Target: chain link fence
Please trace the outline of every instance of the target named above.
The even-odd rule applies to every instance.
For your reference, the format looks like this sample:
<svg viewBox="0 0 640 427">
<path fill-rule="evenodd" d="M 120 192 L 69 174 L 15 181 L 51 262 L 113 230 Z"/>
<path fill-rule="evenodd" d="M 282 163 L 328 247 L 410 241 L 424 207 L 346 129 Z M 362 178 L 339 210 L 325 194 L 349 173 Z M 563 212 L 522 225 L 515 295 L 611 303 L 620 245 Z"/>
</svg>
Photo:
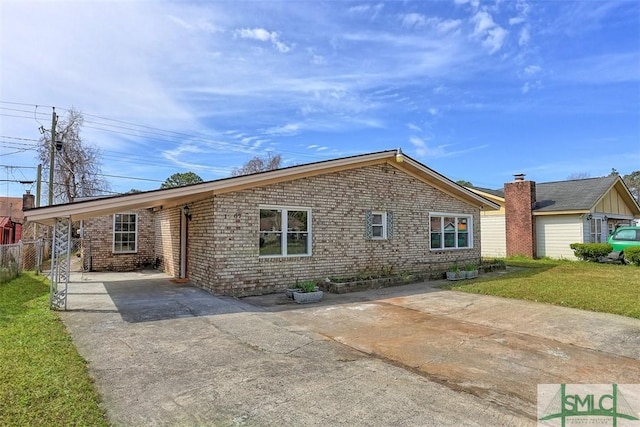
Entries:
<svg viewBox="0 0 640 427">
<path fill-rule="evenodd" d="M 0 245 L 0 283 L 5 283 L 19 276 L 22 270 L 21 268 L 22 264 L 22 243 L 16 243 L 18 244 Z"/>
<path fill-rule="evenodd" d="M 0 245 L 0 283 L 4 283 L 19 276 L 21 272 L 25 270 L 34 271 L 38 274 L 51 269 L 51 253 L 52 243 L 51 239 L 39 239 L 37 240 L 24 240 L 16 244 L 4 245 Z M 89 271 L 91 267 L 91 242 L 89 239 L 73 238 L 71 248 L 71 271 Z"/>
</svg>

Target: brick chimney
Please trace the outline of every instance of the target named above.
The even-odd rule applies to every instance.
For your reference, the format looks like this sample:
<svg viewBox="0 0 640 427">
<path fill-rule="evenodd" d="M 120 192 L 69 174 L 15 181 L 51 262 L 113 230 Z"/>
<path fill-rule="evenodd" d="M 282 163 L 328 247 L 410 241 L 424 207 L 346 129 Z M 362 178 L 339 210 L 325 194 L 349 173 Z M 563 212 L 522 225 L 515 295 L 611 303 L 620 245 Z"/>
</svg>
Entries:
<svg viewBox="0 0 640 427">
<path fill-rule="evenodd" d="M 23 212 L 34 208 L 35 203 L 35 199 L 34 195 L 30 194 L 30 190 L 26 190 L 26 192 L 23 196 L 22 207 Z"/>
<path fill-rule="evenodd" d="M 525 174 L 517 174 L 514 181 L 504 185 L 506 232 L 506 248 L 507 256 L 511 256 L 520 255 L 532 258 L 536 258 L 535 221 L 532 211 L 536 200 L 536 189 L 535 182 L 525 180 Z"/>
</svg>

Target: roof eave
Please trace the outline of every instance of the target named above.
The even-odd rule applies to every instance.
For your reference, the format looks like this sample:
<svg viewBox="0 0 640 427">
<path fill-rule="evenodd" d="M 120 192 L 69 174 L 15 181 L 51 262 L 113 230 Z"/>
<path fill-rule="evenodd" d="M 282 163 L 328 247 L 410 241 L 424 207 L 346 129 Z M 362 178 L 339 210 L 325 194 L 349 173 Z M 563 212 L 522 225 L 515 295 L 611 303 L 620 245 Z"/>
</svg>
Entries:
<svg viewBox="0 0 640 427">
<path fill-rule="evenodd" d="M 33 209 L 25 212 L 26 220 L 47 225 L 53 224 L 56 218 L 69 218 L 74 221 L 130 210 L 157 208 L 171 208 L 216 195 L 308 177 L 364 166 L 386 163 L 402 170 L 457 198 L 480 208 L 498 210 L 499 205 L 459 185 L 404 154 L 399 162 L 396 156 L 396 151 L 392 150 L 308 164 L 248 175 L 223 179 L 187 186 L 125 195 Z"/>
</svg>

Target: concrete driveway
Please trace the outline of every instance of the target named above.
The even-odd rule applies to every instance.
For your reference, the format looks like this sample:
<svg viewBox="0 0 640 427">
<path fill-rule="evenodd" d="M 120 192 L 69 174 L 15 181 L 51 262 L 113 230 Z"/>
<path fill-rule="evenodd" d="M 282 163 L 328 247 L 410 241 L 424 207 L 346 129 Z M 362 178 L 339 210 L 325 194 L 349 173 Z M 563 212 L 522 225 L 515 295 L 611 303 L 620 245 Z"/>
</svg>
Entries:
<svg viewBox="0 0 640 427">
<path fill-rule="evenodd" d="M 145 425 L 352 426 L 535 425 L 537 383 L 640 383 L 640 320 L 533 303 L 440 290 L 430 282 L 345 295 L 326 295 L 323 303 L 300 307 L 280 295 L 236 299 L 216 296 L 183 283 L 176 283 L 159 273 L 85 274 L 74 276 L 69 288 L 68 311 L 60 314 L 95 380 L 109 418 L 114 425 Z"/>
</svg>

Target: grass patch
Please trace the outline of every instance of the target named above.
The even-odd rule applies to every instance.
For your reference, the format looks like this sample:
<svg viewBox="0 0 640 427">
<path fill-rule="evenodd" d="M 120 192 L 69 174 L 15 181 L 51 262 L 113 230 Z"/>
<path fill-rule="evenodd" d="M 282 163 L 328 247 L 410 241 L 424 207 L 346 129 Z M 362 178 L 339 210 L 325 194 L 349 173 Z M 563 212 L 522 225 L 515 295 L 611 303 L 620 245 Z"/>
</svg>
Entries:
<svg viewBox="0 0 640 427">
<path fill-rule="evenodd" d="M 482 277 L 471 282 L 458 282 L 447 284 L 446 288 L 467 292 L 541 302 L 599 312 L 611 313 L 640 319 L 640 269 L 636 266 L 542 259 L 532 260 L 521 258 L 506 259 L 508 267 L 521 267 L 522 270 L 499 276 Z"/>
<path fill-rule="evenodd" d="M 80 425 L 107 426 L 106 418 L 99 404 L 99 398 L 87 373 L 86 363 L 79 355 L 56 312 L 49 310 L 49 287 L 46 278 L 29 273 L 24 273 L 19 277 L 0 286 L 0 425 L 41 426 L 57 426 Z"/>
</svg>

